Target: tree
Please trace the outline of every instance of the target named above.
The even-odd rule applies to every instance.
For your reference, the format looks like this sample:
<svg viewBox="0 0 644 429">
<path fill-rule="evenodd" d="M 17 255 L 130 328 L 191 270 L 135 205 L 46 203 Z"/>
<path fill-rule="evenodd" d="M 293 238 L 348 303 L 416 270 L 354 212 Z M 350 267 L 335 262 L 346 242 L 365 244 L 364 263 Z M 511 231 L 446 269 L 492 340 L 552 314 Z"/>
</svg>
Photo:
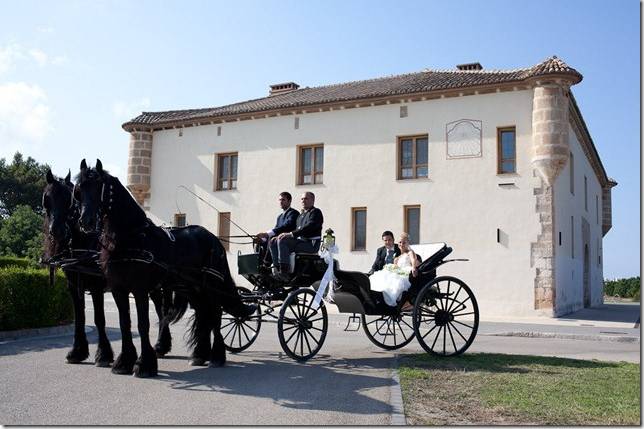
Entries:
<svg viewBox="0 0 644 429">
<path fill-rule="evenodd" d="M 27 205 L 21 205 L 16 208 L 11 216 L 2 220 L 0 231 L 0 255 L 10 256 L 27 257 L 36 260 L 42 255 L 43 247 L 43 216 L 36 213 Z"/>
<path fill-rule="evenodd" d="M 4 158 L 0 159 L 0 217 L 7 217 L 12 215 L 19 205 L 26 205 L 31 208 L 34 212 L 42 214 L 44 209 L 41 206 L 42 191 L 46 183 L 45 175 L 49 167 L 47 164 L 40 164 L 30 157 L 25 160 L 20 152 L 15 153 L 12 164 L 7 164 Z"/>
</svg>

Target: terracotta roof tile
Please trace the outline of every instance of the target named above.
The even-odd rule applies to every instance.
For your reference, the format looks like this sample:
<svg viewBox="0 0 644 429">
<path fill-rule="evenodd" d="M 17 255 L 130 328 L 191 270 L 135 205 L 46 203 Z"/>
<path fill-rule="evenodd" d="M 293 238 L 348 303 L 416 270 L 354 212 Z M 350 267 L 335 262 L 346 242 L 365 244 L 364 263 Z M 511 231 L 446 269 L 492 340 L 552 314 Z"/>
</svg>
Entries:
<svg viewBox="0 0 644 429">
<path fill-rule="evenodd" d="M 525 81 L 531 78 L 550 75 L 567 75 L 574 84 L 582 80 L 581 74 L 554 55 L 533 67 L 511 70 L 432 70 L 323 86 L 302 88 L 289 92 L 219 107 L 157 112 L 145 112 L 122 125 L 124 129 L 129 130 L 139 126 L 156 128 L 172 124 L 212 119 L 233 115 L 257 113 L 272 110 L 301 108 L 307 106 L 399 95 L 426 93 L 443 90 L 474 87 Z"/>
</svg>

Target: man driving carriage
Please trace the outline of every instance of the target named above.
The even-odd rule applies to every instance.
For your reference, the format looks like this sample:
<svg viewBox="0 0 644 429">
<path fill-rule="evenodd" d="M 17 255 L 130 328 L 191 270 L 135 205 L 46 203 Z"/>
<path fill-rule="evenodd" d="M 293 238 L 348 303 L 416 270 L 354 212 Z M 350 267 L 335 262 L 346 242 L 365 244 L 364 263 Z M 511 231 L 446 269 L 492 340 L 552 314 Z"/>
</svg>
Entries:
<svg viewBox="0 0 644 429">
<path fill-rule="evenodd" d="M 275 278 L 288 282 L 290 267 L 289 261 L 291 252 L 300 253 L 317 253 L 320 247 L 323 219 L 323 215 L 320 209 L 314 206 L 315 202 L 315 195 L 311 192 L 306 192 L 301 196 L 302 210 L 301 214 L 297 217 L 295 231 L 280 233 L 276 240 L 272 240 L 270 246 L 270 250 L 272 258 L 277 267 L 279 272 Z"/>
<path fill-rule="evenodd" d="M 276 241 L 279 235 L 283 233 L 291 232 L 296 229 L 296 223 L 299 213 L 297 210 L 291 207 L 292 197 L 289 192 L 280 192 L 278 200 L 282 212 L 277 218 L 276 223 L 274 228 L 265 232 L 261 232 L 256 235 L 260 242 L 259 244 L 262 248 L 262 254 L 264 259 L 262 262 L 268 265 L 272 263 L 270 252 L 267 251 L 269 246 Z"/>
</svg>

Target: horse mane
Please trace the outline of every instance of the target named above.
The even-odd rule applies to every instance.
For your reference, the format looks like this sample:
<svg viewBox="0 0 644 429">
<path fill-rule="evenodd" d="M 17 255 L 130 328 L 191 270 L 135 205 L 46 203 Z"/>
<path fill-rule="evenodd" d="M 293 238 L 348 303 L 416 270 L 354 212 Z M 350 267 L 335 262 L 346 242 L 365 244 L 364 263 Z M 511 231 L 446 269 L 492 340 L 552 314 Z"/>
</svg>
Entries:
<svg viewBox="0 0 644 429">
<path fill-rule="evenodd" d="M 104 171 L 100 179 L 104 184 L 105 188 L 103 189 L 105 201 L 103 203 L 106 215 L 103 220 L 103 230 L 101 236 L 101 243 L 107 249 L 114 249 L 122 235 L 126 235 L 134 229 L 142 228 L 147 224 L 148 220 L 144 211 L 139 205 L 126 187 L 120 182 L 118 178 L 110 175 Z"/>
</svg>

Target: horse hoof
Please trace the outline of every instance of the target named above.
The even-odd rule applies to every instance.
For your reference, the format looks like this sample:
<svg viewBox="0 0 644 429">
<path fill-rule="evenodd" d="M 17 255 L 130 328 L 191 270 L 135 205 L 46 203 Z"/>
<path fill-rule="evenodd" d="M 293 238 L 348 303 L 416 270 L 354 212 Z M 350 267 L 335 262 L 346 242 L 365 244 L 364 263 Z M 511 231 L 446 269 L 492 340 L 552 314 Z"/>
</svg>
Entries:
<svg viewBox="0 0 644 429">
<path fill-rule="evenodd" d="M 192 358 L 190 362 L 190 365 L 193 366 L 206 366 L 206 360 L 201 358 Z"/>
<path fill-rule="evenodd" d="M 138 378 L 146 378 L 155 377 L 158 375 L 158 371 L 154 369 L 147 370 L 143 370 L 138 367 L 134 369 L 134 371 L 133 375 Z"/>
<path fill-rule="evenodd" d="M 95 362 L 95 366 L 98 367 L 107 368 L 105 367 L 110 367 L 113 361 L 107 360 L 98 360 L 96 361 Z"/>
<path fill-rule="evenodd" d="M 134 370 L 121 367 L 113 367 L 111 371 L 113 374 L 122 375 L 130 375 L 134 372 L 132 371 Z"/>
<path fill-rule="evenodd" d="M 66 363 L 71 364 L 78 364 L 82 363 L 84 359 L 80 359 L 71 357 L 67 357 L 66 359 Z"/>
<path fill-rule="evenodd" d="M 223 361 L 211 361 L 208 366 L 211 368 L 219 368 L 225 366 L 225 360 Z"/>
</svg>

